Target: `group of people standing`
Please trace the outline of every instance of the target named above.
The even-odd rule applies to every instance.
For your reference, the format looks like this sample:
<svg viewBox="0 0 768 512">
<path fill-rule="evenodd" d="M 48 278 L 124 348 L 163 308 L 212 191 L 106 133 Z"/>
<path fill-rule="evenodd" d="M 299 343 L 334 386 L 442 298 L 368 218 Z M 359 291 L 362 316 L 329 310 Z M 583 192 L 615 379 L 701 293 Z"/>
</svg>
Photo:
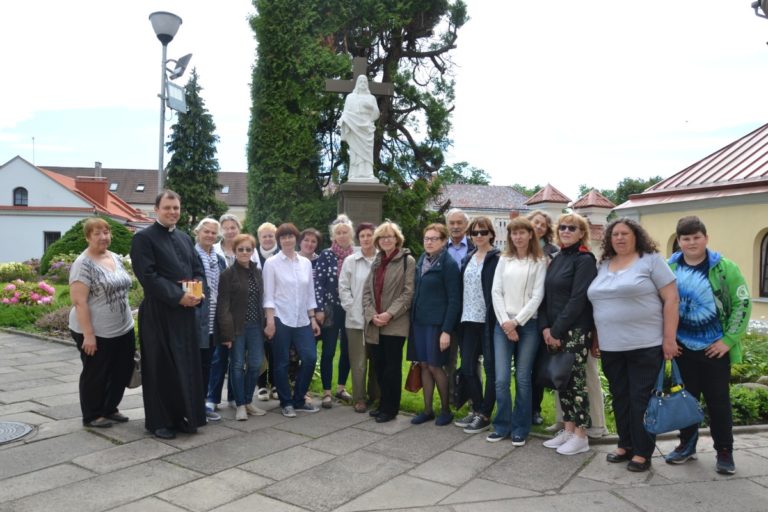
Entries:
<svg viewBox="0 0 768 512">
<path fill-rule="evenodd" d="M 703 394 L 709 408 L 719 473 L 734 473 L 732 425 L 728 387 L 730 363 L 741 360 L 740 341 L 749 318 L 749 293 L 736 265 L 707 248 L 706 228 L 697 217 L 681 218 L 676 234 L 681 249 L 666 263 L 641 225 L 629 219 L 616 219 L 605 228 L 599 263 L 589 248 L 589 221 L 575 213 L 562 214 L 555 225 L 541 210 L 508 221 L 504 251 L 496 248 L 494 223 L 483 215 L 470 220 L 460 209 L 447 212 L 446 224 L 432 223 L 423 230 L 424 253 L 416 260 L 407 248 L 400 226 L 392 222 L 354 224 L 341 214 L 329 226 L 331 246 L 317 254 L 323 235 L 312 227 L 301 232 L 291 223 L 261 225 L 256 238 L 244 233 L 236 216 L 203 219 L 195 229 L 196 241 L 176 229 L 181 198 L 166 190 L 156 200 L 157 223 L 134 235 L 130 259 L 145 296 L 138 314 L 146 429 L 159 438 L 174 438 L 177 431 L 193 432 L 208 421 L 218 421 L 225 374 L 229 372 L 228 397 L 239 421 L 266 413 L 253 400 L 278 398 L 283 416 L 319 411 L 308 394 L 321 342 L 322 408 L 333 407 L 334 398 L 351 403 L 357 413 L 368 412 L 380 424 L 397 416 L 401 399 L 403 348 L 408 339 L 407 359 L 419 364 L 425 408 L 410 420 L 414 424 L 456 425 L 471 434 L 493 429 L 485 438 L 492 443 L 509 438 L 514 446 L 524 446 L 539 416 L 541 395 L 534 384 L 534 365 L 542 351 L 559 350 L 574 353 L 572 379 L 556 396 L 562 430 L 543 444 L 565 456 L 589 451 L 588 433 L 596 427 L 604 430 L 603 398 L 597 371 L 597 357 L 609 382 L 619 439 L 618 447 L 606 457 L 609 462 L 626 462 L 630 471 L 648 470 L 655 441 L 641 426 L 647 401 L 663 360 L 678 357 L 684 380 L 694 397 Z M 84 424 L 102 428 L 127 419 L 117 408 L 131 372 L 135 340 L 127 294 L 131 280 L 117 257 L 108 251 L 110 235 L 106 222 L 91 218 L 84 226 L 88 247 L 73 265 L 70 279 L 73 304 L 70 327 L 84 364 L 80 385 Z M 698 424 L 681 431 L 681 444 L 665 458 L 671 464 L 695 458 Z M 455 420 L 449 400 L 458 370 L 471 404 L 468 416 Z M 340 346 L 335 392 L 332 380 L 336 348 Z M 197 294 L 184 282 L 202 282 L 203 294 Z M 440 412 L 433 411 L 434 389 L 438 389 Z M 345 386 L 351 372 L 351 395 Z"/>
</svg>

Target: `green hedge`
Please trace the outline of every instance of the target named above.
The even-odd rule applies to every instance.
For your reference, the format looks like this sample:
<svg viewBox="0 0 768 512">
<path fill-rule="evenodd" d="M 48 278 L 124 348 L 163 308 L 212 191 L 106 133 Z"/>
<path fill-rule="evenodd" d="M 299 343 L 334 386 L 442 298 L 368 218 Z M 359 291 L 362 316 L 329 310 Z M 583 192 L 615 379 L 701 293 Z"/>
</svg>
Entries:
<svg viewBox="0 0 768 512">
<path fill-rule="evenodd" d="M 77 223 L 64 234 L 64 236 L 49 246 L 42 258 L 40 262 L 40 272 L 43 276 L 48 273 L 53 258 L 58 255 L 64 255 L 72 253 L 78 254 L 87 248 L 87 242 L 83 234 L 83 225 L 85 218 Z M 129 254 L 132 237 L 132 233 L 123 225 L 107 217 L 99 216 L 103 219 L 111 226 L 112 240 L 110 251 L 123 255 Z"/>
</svg>

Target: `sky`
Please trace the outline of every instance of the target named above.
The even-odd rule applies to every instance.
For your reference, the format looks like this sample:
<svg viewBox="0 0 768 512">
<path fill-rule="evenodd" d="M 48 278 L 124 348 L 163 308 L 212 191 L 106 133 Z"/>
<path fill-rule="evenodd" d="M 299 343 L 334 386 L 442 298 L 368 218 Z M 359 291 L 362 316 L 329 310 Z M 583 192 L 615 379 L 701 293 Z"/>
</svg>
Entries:
<svg viewBox="0 0 768 512">
<path fill-rule="evenodd" d="M 467 0 L 470 21 L 460 30 L 455 53 L 456 100 L 448 163 L 464 161 L 489 173 L 494 185 L 553 185 L 574 200 L 580 184 L 612 189 L 624 177 L 670 176 L 768 121 L 765 91 L 768 87 L 768 20 L 755 17 L 748 0 L 700 0 L 696 2 L 592 0 L 588 2 L 536 2 L 517 0 Z M 0 49 L 0 164 L 18 155 L 40 166 L 93 166 L 96 160 L 111 168 L 157 168 L 160 106 L 159 102 L 161 46 L 148 22 L 149 13 L 160 10 L 172 11 L 184 20 L 168 50 L 169 59 L 193 52 L 190 68 L 197 68 L 203 98 L 217 126 L 219 163 L 222 171 L 245 171 L 251 71 L 255 61 L 255 42 L 247 19 L 254 11 L 250 0 L 134 0 L 127 2 L 85 0 L 0 2 Z M 176 118 L 166 111 L 167 131 Z M 189 74 L 175 81 L 183 87 Z"/>
</svg>

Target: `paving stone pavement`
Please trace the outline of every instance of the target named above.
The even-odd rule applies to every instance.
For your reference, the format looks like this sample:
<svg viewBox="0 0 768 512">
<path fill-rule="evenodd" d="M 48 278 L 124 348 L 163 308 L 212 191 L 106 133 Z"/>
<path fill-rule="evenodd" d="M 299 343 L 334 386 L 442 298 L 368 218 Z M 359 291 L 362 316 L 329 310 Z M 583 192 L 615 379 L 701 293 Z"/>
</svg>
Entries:
<svg viewBox="0 0 768 512">
<path fill-rule="evenodd" d="M 510 511 L 689 511 L 768 511 L 768 429 L 739 430 L 736 436 L 736 476 L 716 475 L 711 440 L 703 434 L 699 444 L 699 459 L 680 466 L 668 466 L 656 453 L 650 473 L 629 473 L 622 464 L 609 464 L 604 459 L 612 444 L 597 444 L 587 453 L 567 458 L 541 446 L 541 438 L 531 437 L 525 447 L 514 448 L 509 441 L 488 444 L 482 435 L 466 435 L 457 427 L 413 426 L 405 414 L 388 424 L 376 424 L 365 414 L 356 414 L 351 407 L 341 406 L 292 419 L 281 417 L 275 401 L 258 404 L 269 409 L 268 415 L 237 423 L 232 408 L 222 407 L 223 421 L 206 426 L 195 435 L 180 435 L 176 440 L 157 440 L 144 430 L 141 389 L 128 390 L 121 409 L 132 421 L 106 429 L 85 429 L 80 422 L 77 388 L 80 363 L 76 347 L 12 333 L 0 332 L 0 421 L 21 421 L 35 425 L 35 431 L 24 439 L 0 445 L 0 512 L 47 511 L 118 511 L 122 512 L 237 511 L 245 510 L 347 512 L 378 510 L 471 512 Z M 671 438 L 657 443 L 664 453 L 676 444 Z"/>
</svg>

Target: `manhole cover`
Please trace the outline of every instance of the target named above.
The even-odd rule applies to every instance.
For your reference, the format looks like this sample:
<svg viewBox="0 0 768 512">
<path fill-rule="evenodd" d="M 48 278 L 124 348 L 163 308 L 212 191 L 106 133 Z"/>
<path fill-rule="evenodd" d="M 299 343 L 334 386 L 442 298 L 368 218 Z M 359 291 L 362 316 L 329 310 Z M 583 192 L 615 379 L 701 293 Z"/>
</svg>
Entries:
<svg viewBox="0 0 768 512">
<path fill-rule="evenodd" d="M 23 437 L 28 434 L 33 430 L 33 426 L 19 422 L 10 422 L 6 421 L 4 422 L 0 422 L 0 444 L 2 444 L 16 440 Z"/>
</svg>

